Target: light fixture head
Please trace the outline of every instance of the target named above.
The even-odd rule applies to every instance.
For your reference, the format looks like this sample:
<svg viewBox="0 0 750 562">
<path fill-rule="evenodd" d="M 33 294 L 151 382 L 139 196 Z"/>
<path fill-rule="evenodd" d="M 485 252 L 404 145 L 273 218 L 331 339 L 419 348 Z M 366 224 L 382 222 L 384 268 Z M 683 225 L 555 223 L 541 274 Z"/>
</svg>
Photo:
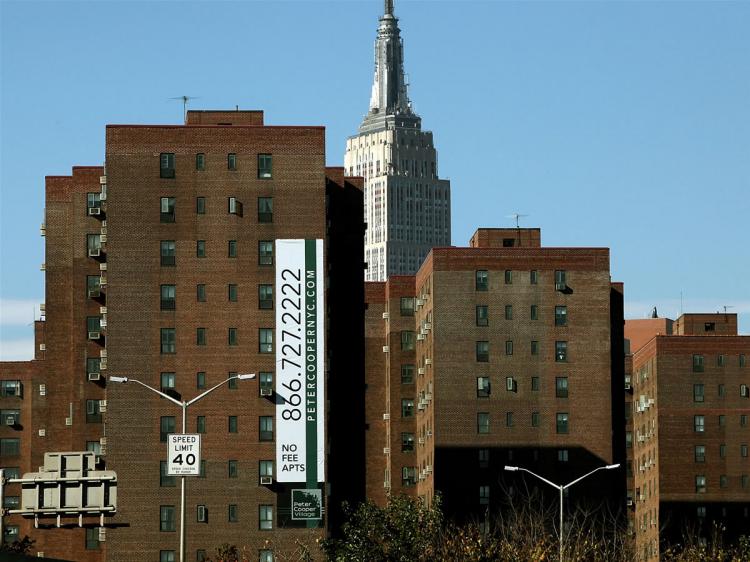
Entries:
<svg viewBox="0 0 750 562">
<path fill-rule="evenodd" d="M 128 377 L 115 376 L 112 376 L 108 377 L 108 381 L 119 383 L 127 383 L 129 379 L 128 378 Z"/>
<path fill-rule="evenodd" d="M 518 471 L 519 469 L 519 467 L 515 466 L 509 466 L 507 465 L 503 468 L 507 471 Z"/>
<path fill-rule="evenodd" d="M 609 470 L 618 468 L 620 465 L 618 462 L 617 464 L 614 464 L 608 465 L 604 468 L 608 470 Z"/>
<path fill-rule="evenodd" d="M 248 373 L 246 374 L 239 374 L 238 373 L 237 378 L 241 380 L 248 380 L 253 379 L 256 377 L 256 373 Z"/>
</svg>

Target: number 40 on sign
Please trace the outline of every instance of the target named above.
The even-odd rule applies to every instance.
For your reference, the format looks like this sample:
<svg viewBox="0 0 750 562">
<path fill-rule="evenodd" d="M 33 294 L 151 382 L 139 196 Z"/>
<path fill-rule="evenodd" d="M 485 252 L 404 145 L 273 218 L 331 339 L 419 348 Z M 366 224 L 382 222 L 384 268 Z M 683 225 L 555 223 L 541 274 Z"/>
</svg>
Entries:
<svg viewBox="0 0 750 562">
<path fill-rule="evenodd" d="M 200 476 L 200 434 L 168 434 L 167 476 Z"/>
</svg>

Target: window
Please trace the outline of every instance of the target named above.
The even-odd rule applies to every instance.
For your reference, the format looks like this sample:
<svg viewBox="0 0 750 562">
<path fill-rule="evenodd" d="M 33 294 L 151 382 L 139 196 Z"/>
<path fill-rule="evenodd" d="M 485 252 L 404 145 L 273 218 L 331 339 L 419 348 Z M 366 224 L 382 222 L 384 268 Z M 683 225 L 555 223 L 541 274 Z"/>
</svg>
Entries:
<svg viewBox="0 0 750 562">
<path fill-rule="evenodd" d="M 704 384 L 693 384 L 693 396 L 694 402 L 704 402 Z"/>
<path fill-rule="evenodd" d="M 237 328 L 231 327 L 229 328 L 228 329 L 228 345 L 231 346 L 237 346 L 238 344 L 238 335 Z"/>
<path fill-rule="evenodd" d="M 706 493 L 706 477 L 702 475 L 695 475 L 695 493 Z"/>
<path fill-rule="evenodd" d="M 555 362 L 566 362 L 568 353 L 567 345 L 567 341 L 555 341 Z"/>
<path fill-rule="evenodd" d="M 168 466 L 167 461 L 160 461 L 160 487 L 176 487 L 176 477 L 168 475 Z"/>
<path fill-rule="evenodd" d="M 198 389 L 202 389 L 206 387 L 206 373 L 204 372 L 197 372 L 196 375 L 196 388 Z"/>
<path fill-rule="evenodd" d="M 175 157 L 174 153 L 160 153 L 160 178 L 175 178 Z"/>
<path fill-rule="evenodd" d="M 705 446 L 701 445 L 696 445 L 694 448 L 694 454 L 695 462 L 697 463 L 701 463 L 705 462 Z"/>
<path fill-rule="evenodd" d="M 258 154 L 258 179 L 268 179 L 272 178 L 272 154 Z"/>
<path fill-rule="evenodd" d="M 165 532 L 175 532 L 175 507 L 172 505 L 160 505 L 160 531 Z"/>
<path fill-rule="evenodd" d="M 206 478 L 206 460 L 202 460 L 200 461 L 199 474 L 199 478 Z"/>
<path fill-rule="evenodd" d="M 532 427 L 539 427 L 540 425 L 540 413 L 538 412 L 532 412 L 531 417 L 531 423 Z"/>
<path fill-rule="evenodd" d="M 98 298 L 101 294 L 101 277 L 98 275 L 87 275 L 87 296 L 90 298 Z"/>
<path fill-rule="evenodd" d="M 259 309 L 273 309 L 273 286 L 269 284 L 262 284 L 258 285 L 259 305 Z"/>
<path fill-rule="evenodd" d="M 88 209 L 101 209 L 101 194 L 94 192 L 92 193 L 87 193 L 87 205 Z"/>
<path fill-rule="evenodd" d="M 88 452 L 92 452 L 97 455 L 101 455 L 101 445 L 99 439 L 94 441 L 86 441 L 86 449 Z M 10 478 L 7 476 L 6 474 L 6 478 Z"/>
<path fill-rule="evenodd" d="M 746 444 L 741 444 L 740 449 L 740 456 L 744 458 L 747 458 L 748 456 L 748 445 Z"/>
<path fill-rule="evenodd" d="M 726 458 L 726 445 L 724 444 L 720 444 L 719 449 L 719 455 L 721 459 Z"/>
<path fill-rule="evenodd" d="M 479 505 L 488 505 L 489 503 L 490 488 L 489 485 L 479 485 Z"/>
<path fill-rule="evenodd" d="M 207 345 L 207 329 L 203 327 L 196 328 L 196 345 L 203 346 Z"/>
<path fill-rule="evenodd" d="M 231 433 L 237 433 L 238 431 L 238 417 L 236 416 L 228 416 L 228 432 Z"/>
<path fill-rule="evenodd" d="M 273 529 L 273 505 L 259 505 L 259 529 L 264 530 L 269 530 Z"/>
<path fill-rule="evenodd" d="M 258 223 L 273 223 L 273 197 L 258 197 Z"/>
<path fill-rule="evenodd" d="M 197 153 L 196 156 L 195 162 L 195 166 L 196 170 L 202 171 L 205 170 L 205 154 L 203 153 Z"/>
<path fill-rule="evenodd" d="M 402 467 L 402 486 L 406 487 L 410 487 L 416 485 L 416 467 Z"/>
<path fill-rule="evenodd" d="M 517 384 L 515 380 L 512 376 L 508 376 L 510 377 L 506 377 L 506 391 L 511 392 L 517 392 Z"/>
<path fill-rule="evenodd" d="M 85 537 L 85 546 L 86 550 L 97 550 L 100 548 L 99 539 L 99 532 L 98 528 L 86 528 Z"/>
<path fill-rule="evenodd" d="M 227 169 L 231 171 L 235 171 L 237 168 L 237 161 L 236 154 L 234 153 L 229 153 L 227 156 Z"/>
<path fill-rule="evenodd" d="M 414 350 L 416 341 L 415 332 L 407 330 L 402 330 L 400 334 L 401 334 L 401 351 L 409 351 Z"/>
<path fill-rule="evenodd" d="M 238 201 L 236 197 L 228 197 L 228 213 L 240 216 L 243 216 L 243 204 L 239 201 Z"/>
<path fill-rule="evenodd" d="M 100 402 L 97 398 L 96 400 L 86 400 L 86 423 L 102 423 L 102 418 L 100 406 Z"/>
<path fill-rule="evenodd" d="M 175 222 L 175 197 L 160 197 L 160 222 L 165 223 L 171 223 Z"/>
<path fill-rule="evenodd" d="M 99 374 L 101 370 L 101 359 L 97 357 L 92 358 L 86 358 L 86 373 Z"/>
<path fill-rule="evenodd" d="M 726 424 L 726 416 L 724 415 L 719 415 L 719 425 L 720 427 L 724 427 Z"/>
<path fill-rule="evenodd" d="M 745 367 L 746 362 L 746 358 L 745 354 L 740 354 L 739 357 L 739 366 L 740 368 Z"/>
<path fill-rule="evenodd" d="M 555 306 L 555 326 L 567 326 L 567 306 Z"/>
<path fill-rule="evenodd" d="M 741 384 L 740 387 L 740 396 L 746 398 L 750 397 L 750 388 L 749 386 L 745 384 Z"/>
<path fill-rule="evenodd" d="M 512 271 L 510 270 L 505 270 L 504 275 L 504 280 L 505 284 L 512 284 Z"/>
<path fill-rule="evenodd" d="M 568 462 L 569 460 L 569 451 L 566 449 L 561 449 L 559 450 L 558 451 L 558 462 Z"/>
<path fill-rule="evenodd" d="M 169 434 L 175 433 L 175 416 L 162 416 L 160 419 L 160 442 L 167 442 Z"/>
<path fill-rule="evenodd" d="M 273 372 L 259 372 L 259 384 L 261 390 L 265 389 L 273 391 Z"/>
<path fill-rule="evenodd" d="M 514 423 L 513 414 L 513 412 L 506 412 L 506 427 L 513 427 Z"/>
<path fill-rule="evenodd" d="M 231 302 L 237 302 L 238 298 L 238 289 L 236 284 L 228 284 L 228 301 Z"/>
<path fill-rule="evenodd" d="M 261 416 L 259 419 L 259 441 L 273 441 L 274 437 L 273 430 L 273 416 Z"/>
<path fill-rule="evenodd" d="M 484 305 L 476 306 L 476 325 L 481 327 L 488 326 L 488 306 Z"/>
<path fill-rule="evenodd" d="M 477 430 L 478 434 L 489 434 L 490 424 L 489 413 L 485 412 L 479 412 L 477 415 Z"/>
<path fill-rule="evenodd" d="M 162 240 L 160 243 L 160 250 L 161 266 L 175 266 L 175 257 L 176 253 L 175 248 L 175 241 L 171 240 Z"/>
<path fill-rule="evenodd" d="M 409 418 L 414 416 L 414 399 L 401 399 L 401 418 Z"/>
<path fill-rule="evenodd" d="M 489 341 L 476 341 L 476 362 L 489 362 Z"/>
<path fill-rule="evenodd" d="M 238 508 L 237 504 L 229 504 L 228 507 L 228 522 L 237 522 L 238 520 Z"/>
<path fill-rule="evenodd" d="M 538 320 L 538 306 L 536 305 L 531 305 L 530 308 L 530 319 L 533 320 Z"/>
<path fill-rule="evenodd" d="M 259 265 L 273 265 L 273 241 L 259 241 Z"/>
<path fill-rule="evenodd" d="M 267 328 L 260 328 L 259 331 L 259 353 L 273 353 L 273 329 Z"/>
<path fill-rule="evenodd" d="M 723 354 L 719 354 L 717 357 L 717 366 L 721 367 L 725 366 L 726 362 L 726 356 Z"/>
<path fill-rule="evenodd" d="M 555 270 L 555 289 L 562 291 L 567 288 L 566 275 L 566 270 Z"/>
<path fill-rule="evenodd" d="M 720 398 L 724 398 L 726 395 L 725 385 L 723 384 L 719 384 L 718 387 L 718 395 Z"/>
<path fill-rule="evenodd" d="M 705 419 L 703 415 L 695 415 L 694 418 L 694 431 L 698 433 L 703 433 L 705 430 Z"/>
<path fill-rule="evenodd" d="M 9 456 L 16 456 L 20 455 L 20 438 L 2 438 L 0 441 L 0 456 L 4 457 Z"/>
<path fill-rule="evenodd" d="M 234 390 L 238 388 L 238 381 L 237 377 L 238 373 L 230 371 L 227 376 L 228 378 L 227 388 L 231 390 Z"/>
<path fill-rule="evenodd" d="M 206 431 L 206 417 L 204 416 L 197 416 L 196 421 L 196 433 L 205 433 Z"/>
<path fill-rule="evenodd" d="M 569 433 L 569 413 L 556 413 L 556 432 L 559 434 L 565 434 Z"/>
<path fill-rule="evenodd" d="M 173 390 L 175 387 L 176 376 L 174 372 L 161 372 L 160 375 L 160 380 L 161 390 L 164 392 L 169 390 Z"/>
<path fill-rule="evenodd" d="M 511 238 L 503 238 L 503 242 L 502 243 L 503 247 L 514 247 L 515 245 L 515 239 Z"/>
<path fill-rule="evenodd" d="M 568 398 L 568 377 L 556 377 L 556 397 L 561 398 Z"/>
<path fill-rule="evenodd" d="M 160 550 L 160 562 L 175 562 L 175 551 L 171 550 Z"/>
<path fill-rule="evenodd" d="M 693 366 L 692 368 L 693 372 L 704 372 L 704 355 L 694 354 L 693 357 Z"/>
<path fill-rule="evenodd" d="M 161 285 L 161 303 L 160 301 L 161 310 L 175 310 L 176 306 L 176 285 Z"/>
<path fill-rule="evenodd" d="M 487 291 L 489 286 L 488 277 L 488 270 L 477 270 L 475 273 L 475 287 L 476 291 Z"/>
<path fill-rule="evenodd" d="M 205 302 L 206 300 L 206 285 L 204 284 L 198 284 L 196 287 L 196 298 L 198 302 Z"/>
<path fill-rule="evenodd" d="M 10 544 L 18 539 L 19 531 L 19 526 L 15 525 L 5 525 L 3 528 L 3 544 Z"/>
<path fill-rule="evenodd" d="M 477 398 L 488 398 L 490 395 L 490 381 L 489 377 L 477 377 Z"/>
<path fill-rule="evenodd" d="M 740 426 L 742 427 L 746 427 L 748 424 L 748 416 L 745 414 L 741 414 L 740 417 Z"/>
<path fill-rule="evenodd" d="M 99 332 L 101 329 L 101 318 L 98 316 L 88 316 L 87 319 L 87 330 L 89 333 L 94 332 Z"/>
<path fill-rule="evenodd" d="M 0 383 L 0 396 L 5 397 L 22 397 L 22 385 L 21 381 L 17 380 L 2 380 Z"/>
<path fill-rule="evenodd" d="M 412 364 L 401 364 L 401 384 L 414 384 L 414 376 L 415 366 Z"/>
<path fill-rule="evenodd" d="M 92 257 L 99 256 L 102 248 L 101 235 L 97 234 L 87 234 L 87 251 L 88 255 Z"/>
<path fill-rule="evenodd" d="M 489 459 L 490 453 L 489 449 L 479 449 L 478 453 L 479 465 L 480 468 L 488 468 L 489 464 Z"/>
<path fill-rule="evenodd" d="M 415 301 L 414 297 L 400 297 L 400 312 L 401 316 L 414 316 L 415 308 Z"/>
<path fill-rule="evenodd" d="M 206 256 L 206 241 L 204 240 L 197 240 L 196 243 L 196 256 L 199 258 L 205 258 Z"/>
<path fill-rule="evenodd" d="M 231 258 L 236 258 L 237 256 L 237 241 L 235 240 L 229 240 L 228 243 L 228 257 Z"/>
<path fill-rule="evenodd" d="M 749 486 L 750 479 L 747 474 L 746 476 L 744 473 L 741 477 L 741 487 L 746 490 Z"/>
<path fill-rule="evenodd" d="M 539 391 L 540 389 L 540 378 L 537 376 L 532 376 L 531 381 L 531 390 L 534 391 Z"/>
<path fill-rule="evenodd" d="M 259 474 L 262 478 L 264 476 L 269 477 L 273 477 L 274 467 L 274 460 L 259 460 Z"/>
<path fill-rule="evenodd" d="M 414 452 L 414 433 L 401 433 L 401 448 L 402 452 Z"/>
<path fill-rule="evenodd" d="M 539 353 L 539 342 L 534 340 L 533 339 L 530 343 L 530 349 L 531 355 L 538 355 Z"/>
<path fill-rule="evenodd" d="M 274 562 L 273 551 L 265 549 L 263 549 L 259 551 L 259 562 Z"/>
<path fill-rule="evenodd" d="M 728 479 L 726 475 L 720 475 L 720 488 L 727 488 L 728 486 Z"/>
<path fill-rule="evenodd" d="M 505 354 L 508 355 L 512 355 L 513 353 L 513 340 L 509 340 L 505 342 Z"/>
</svg>

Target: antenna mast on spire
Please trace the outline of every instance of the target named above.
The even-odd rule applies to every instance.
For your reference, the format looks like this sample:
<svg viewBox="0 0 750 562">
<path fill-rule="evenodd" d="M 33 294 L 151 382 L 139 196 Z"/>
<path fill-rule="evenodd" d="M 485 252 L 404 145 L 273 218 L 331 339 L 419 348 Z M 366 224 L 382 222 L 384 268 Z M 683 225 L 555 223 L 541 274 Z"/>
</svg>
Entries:
<svg viewBox="0 0 750 562">
<path fill-rule="evenodd" d="M 393 0 L 385 0 L 384 2 L 385 6 L 384 11 L 384 15 L 393 15 Z"/>
</svg>

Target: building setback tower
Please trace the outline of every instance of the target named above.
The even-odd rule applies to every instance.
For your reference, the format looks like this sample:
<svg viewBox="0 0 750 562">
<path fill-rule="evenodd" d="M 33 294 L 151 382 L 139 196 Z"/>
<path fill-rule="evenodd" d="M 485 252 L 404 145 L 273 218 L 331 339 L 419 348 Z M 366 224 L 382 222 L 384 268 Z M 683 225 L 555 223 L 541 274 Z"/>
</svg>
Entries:
<svg viewBox="0 0 750 562">
<path fill-rule="evenodd" d="M 375 47 L 375 71 L 369 110 L 356 135 L 346 140 L 345 169 L 349 175 L 363 176 L 365 180 L 365 220 L 368 227 L 365 239 L 365 258 L 368 266 L 365 276 L 367 281 L 383 281 L 390 275 L 415 273 L 432 247 L 450 245 L 450 182 L 438 178 L 437 156 L 431 132 L 421 130 L 421 118 L 412 110 L 407 91 L 407 83 L 403 67 L 403 46 L 392 0 L 385 0 L 385 9 L 380 21 Z"/>
</svg>

